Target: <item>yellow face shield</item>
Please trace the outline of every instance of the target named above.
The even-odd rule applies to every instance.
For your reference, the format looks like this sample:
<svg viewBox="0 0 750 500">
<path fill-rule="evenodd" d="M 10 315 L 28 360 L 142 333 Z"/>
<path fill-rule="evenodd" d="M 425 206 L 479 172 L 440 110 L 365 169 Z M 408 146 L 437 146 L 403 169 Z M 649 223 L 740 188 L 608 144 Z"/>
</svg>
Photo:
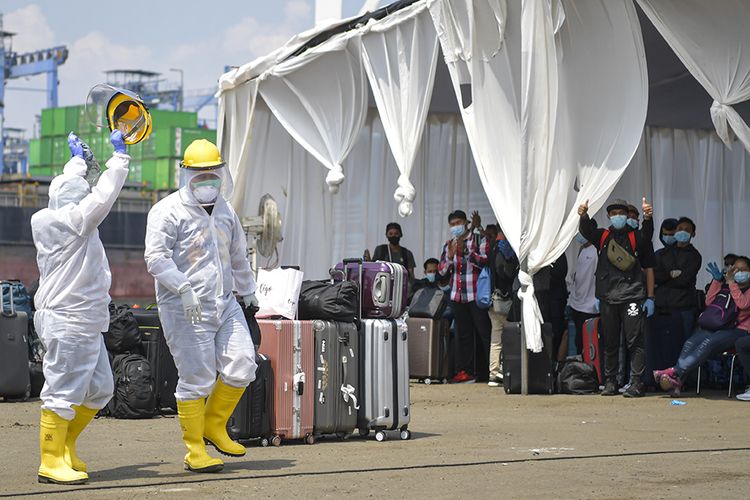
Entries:
<svg viewBox="0 0 750 500">
<path fill-rule="evenodd" d="M 123 133 L 124 141 L 128 145 L 136 144 L 149 137 L 152 127 L 151 117 L 147 107 L 138 95 L 128 90 L 115 87 L 105 84 L 98 84 L 91 89 L 88 95 L 86 103 L 86 113 L 90 121 L 98 127 L 108 127 L 110 131 L 119 130 Z"/>
</svg>

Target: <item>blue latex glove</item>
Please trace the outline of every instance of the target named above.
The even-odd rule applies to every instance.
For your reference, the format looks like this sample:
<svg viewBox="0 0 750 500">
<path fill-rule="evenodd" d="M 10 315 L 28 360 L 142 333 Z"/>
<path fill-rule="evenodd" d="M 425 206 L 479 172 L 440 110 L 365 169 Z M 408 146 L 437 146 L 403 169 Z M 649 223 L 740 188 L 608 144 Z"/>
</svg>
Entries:
<svg viewBox="0 0 750 500">
<path fill-rule="evenodd" d="M 599 313 L 600 311 L 600 301 L 597 297 L 595 300 L 595 304 L 596 312 Z"/>
<path fill-rule="evenodd" d="M 713 279 L 717 281 L 721 281 L 723 279 L 723 275 L 716 262 L 710 262 L 707 266 L 706 271 L 710 273 Z"/>
<path fill-rule="evenodd" d="M 649 298 L 644 302 L 643 306 L 643 310 L 646 312 L 646 316 L 649 317 L 653 316 L 655 312 L 655 304 L 653 299 Z"/>
<path fill-rule="evenodd" d="M 515 254 L 509 242 L 505 238 L 497 241 L 498 248 L 506 259 L 512 259 Z"/>
<path fill-rule="evenodd" d="M 68 138 L 68 143 L 71 154 L 71 157 L 78 157 L 82 159 L 84 158 L 83 150 L 83 146 L 81 140 L 76 136 L 74 132 L 70 131 Z"/>
<path fill-rule="evenodd" d="M 110 135 L 110 141 L 113 146 L 116 153 L 126 154 L 126 145 L 125 145 L 122 133 L 120 130 L 114 130 Z"/>
</svg>

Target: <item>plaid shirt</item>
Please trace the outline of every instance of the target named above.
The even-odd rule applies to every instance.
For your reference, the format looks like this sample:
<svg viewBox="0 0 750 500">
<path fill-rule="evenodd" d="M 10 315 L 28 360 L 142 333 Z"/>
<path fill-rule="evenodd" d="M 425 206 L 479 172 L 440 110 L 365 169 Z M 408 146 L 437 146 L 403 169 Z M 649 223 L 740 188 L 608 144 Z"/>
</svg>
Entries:
<svg viewBox="0 0 750 500">
<path fill-rule="evenodd" d="M 450 240 L 444 245 L 438 270 L 441 275 L 445 275 L 452 270 L 451 289 L 450 299 L 455 302 L 466 303 L 475 301 L 476 295 L 476 287 L 481 268 L 488 264 L 489 244 L 483 237 L 478 245 L 472 233 L 465 238 L 464 250 L 462 255 L 455 254 L 453 259 L 448 259 L 448 247 Z"/>
</svg>

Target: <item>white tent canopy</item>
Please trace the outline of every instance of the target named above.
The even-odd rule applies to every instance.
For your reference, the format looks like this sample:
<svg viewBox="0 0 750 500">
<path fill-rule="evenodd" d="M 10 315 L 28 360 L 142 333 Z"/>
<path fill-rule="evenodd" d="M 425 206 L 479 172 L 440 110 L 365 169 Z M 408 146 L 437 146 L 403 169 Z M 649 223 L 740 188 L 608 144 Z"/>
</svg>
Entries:
<svg viewBox="0 0 750 500">
<path fill-rule="evenodd" d="M 221 77 L 220 85 L 220 142 L 237 182 L 233 204 L 242 215 L 254 215 L 260 195 L 268 191 L 281 200 L 286 229 L 281 262 L 302 265 L 309 276 L 322 276 L 334 262 L 381 242 L 384 224 L 398 217 L 398 205 L 389 200 L 395 187 L 402 215 L 414 214 L 403 221 L 406 244 L 418 259 L 436 255 L 447 236 L 445 216 L 454 208 L 479 209 L 488 221 L 490 208 L 532 274 L 564 252 L 576 229 L 575 207 L 587 198 L 595 208 L 602 206 L 613 189 L 637 201 L 642 195 L 654 200 L 657 217 L 691 215 L 699 225 L 697 245 L 710 260 L 729 250 L 741 253 L 748 243 L 734 225 L 746 191 L 745 152 L 724 150 L 713 133 L 649 129 L 637 147 L 646 118 L 647 94 L 646 59 L 638 16 L 632 0 L 468 1 L 420 0 L 397 2 L 384 16 L 349 22 L 348 29 L 332 26 L 300 34 L 280 49 Z M 713 186 L 694 198 L 685 169 Z M 534 323 L 533 289 L 527 287 L 524 301 L 526 324 Z M 428 22 L 435 24 L 449 74 L 447 81 L 443 60 L 435 63 L 435 39 Z M 381 119 L 364 105 L 367 74 Z M 742 105 L 737 116 L 724 109 L 731 128 L 740 134 Z M 535 350 L 541 349 L 538 332 L 532 329 L 528 344 Z M 734 105 L 744 94 L 735 93 L 719 102 Z M 437 106 L 460 112 L 423 115 Z M 728 10 L 735 2 L 724 0 L 711 4 Z M 685 22 L 669 26 L 678 39 Z M 713 239 L 704 242 L 701 231 L 704 222 Z M 318 163 L 330 169 L 325 184 Z M 326 189 L 339 187 L 340 193 L 332 198 Z M 670 189 L 674 182 L 683 188 L 677 193 Z M 429 102 L 435 72 L 435 93 Z M 627 175 L 617 183 L 630 162 Z"/>
</svg>

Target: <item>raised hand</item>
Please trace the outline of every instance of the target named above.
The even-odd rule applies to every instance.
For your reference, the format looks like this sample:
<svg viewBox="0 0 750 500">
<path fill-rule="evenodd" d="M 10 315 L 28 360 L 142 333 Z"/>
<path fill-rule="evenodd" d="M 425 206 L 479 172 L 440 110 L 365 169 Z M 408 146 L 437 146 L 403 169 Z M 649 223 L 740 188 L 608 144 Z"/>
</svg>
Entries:
<svg viewBox="0 0 750 500">
<path fill-rule="evenodd" d="M 586 200 L 584 203 L 579 206 L 578 211 L 578 215 L 581 217 L 585 216 L 588 212 L 589 204 L 589 200 Z"/>
<path fill-rule="evenodd" d="M 709 272 L 714 280 L 719 281 L 721 281 L 723 276 L 722 272 L 719 268 L 717 264 L 715 262 L 711 262 L 706 266 L 706 271 Z"/>
<path fill-rule="evenodd" d="M 647 202 L 647 201 L 646 197 L 642 197 L 642 209 L 644 216 L 644 218 L 652 218 L 653 214 L 653 208 L 651 204 Z"/>
</svg>

